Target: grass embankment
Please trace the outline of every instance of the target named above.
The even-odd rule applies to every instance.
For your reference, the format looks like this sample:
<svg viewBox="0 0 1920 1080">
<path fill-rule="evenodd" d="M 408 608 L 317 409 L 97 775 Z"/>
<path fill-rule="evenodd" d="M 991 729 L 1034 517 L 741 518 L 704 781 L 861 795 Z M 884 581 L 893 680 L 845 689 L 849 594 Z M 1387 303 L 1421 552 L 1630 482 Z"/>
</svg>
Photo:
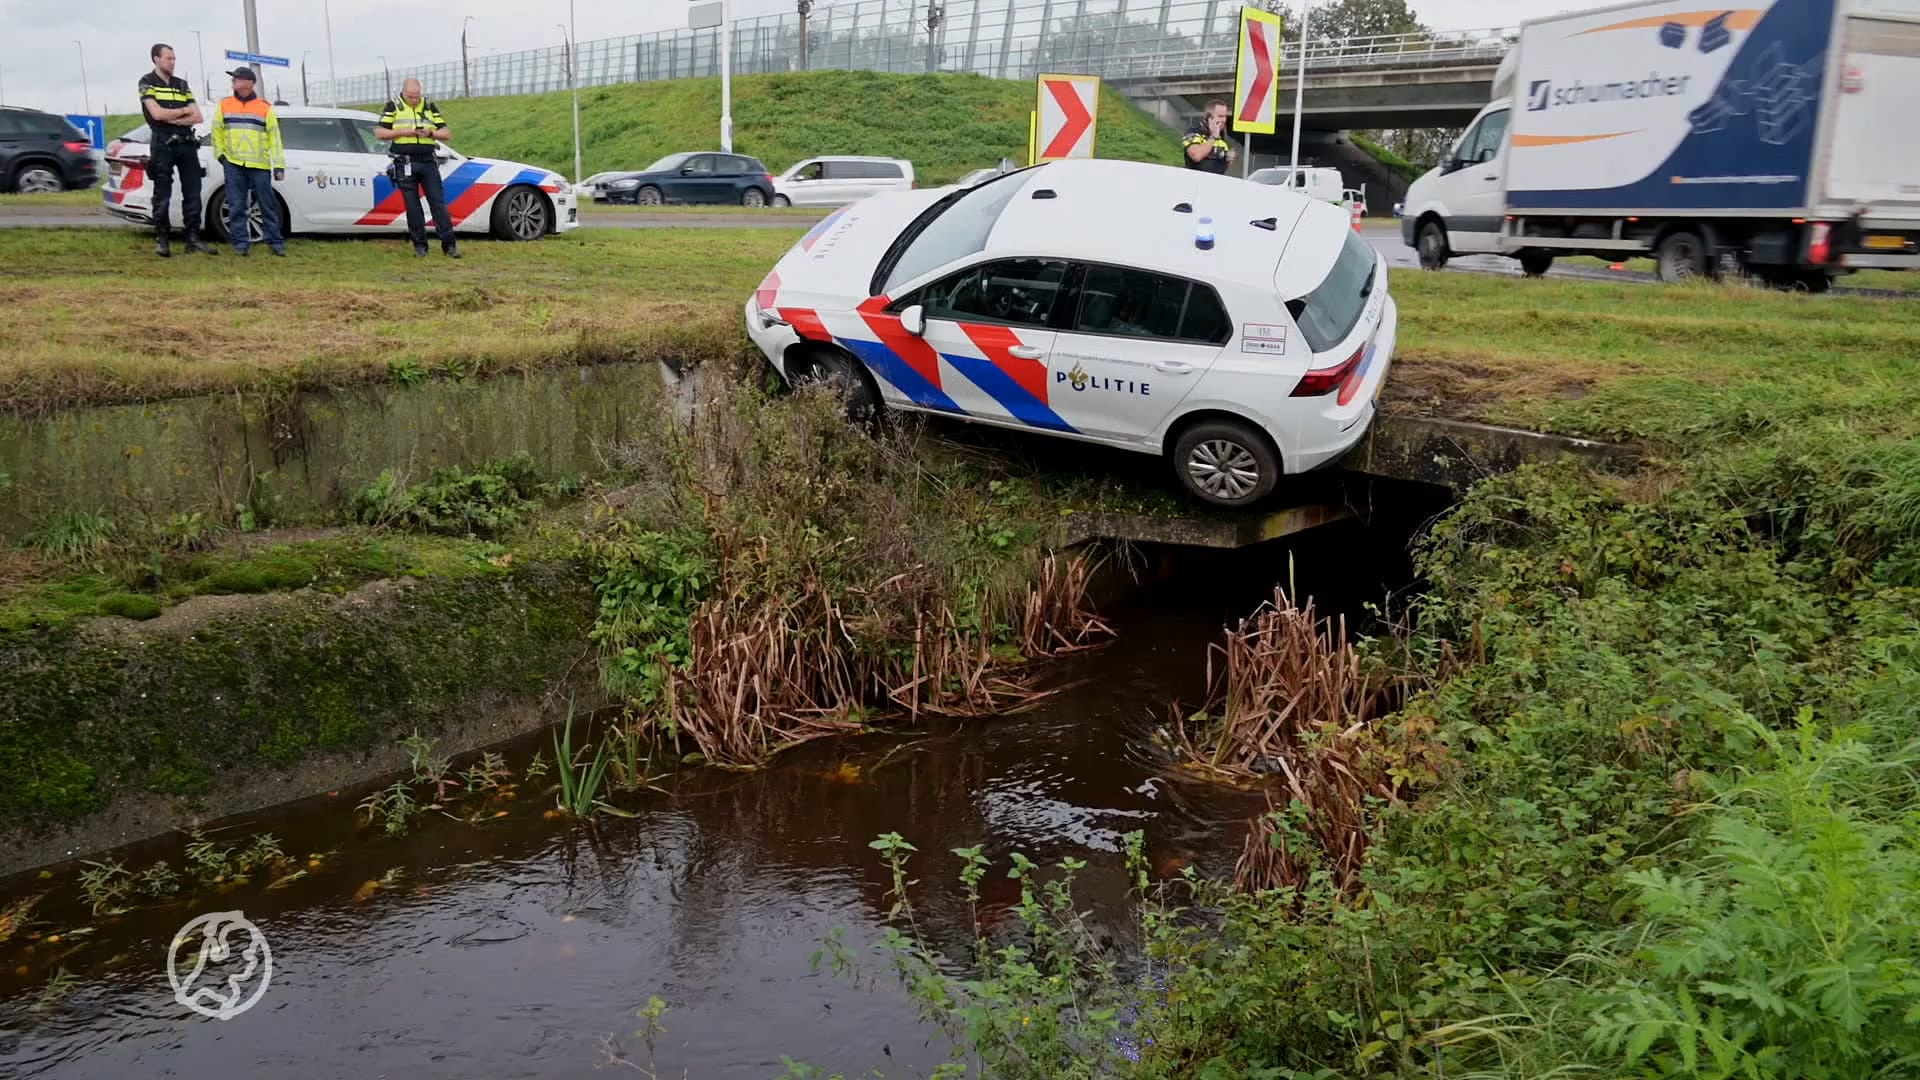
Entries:
<svg viewBox="0 0 1920 1080">
<path fill-rule="evenodd" d="M 994 166 L 1002 156 L 1023 160 L 1028 140 L 1028 114 L 1035 106 L 1034 83 L 972 75 L 819 71 L 737 77 L 731 81 L 735 152 L 756 157 L 777 173 L 810 154 L 854 154 L 902 157 L 913 162 L 922 185 L 947 183 L 974 169 Z M 596 87 L 580 90 L 582 158 L 585 173 L 640 169 L 671 152 L 717 149 L 720 93 L 717 77 Z M 539 165 L 573 176 L 571 92 L 442 101 L 460 152 Z M 1176 137 L 1117 92 L 1103 87 L 1098 119 L 1097 146 L 1099 156 L 1170 163 L 1177 160 Z M 108 130 L 117 134 L 137 124 L 137 116 L 109 117 Z M 378 103 L 358 107 L 378 112 Z"/>
<path fill-rule="evenodd" d="M 287 260 L 241 262 L 230 255 L 156 262 L 141 237 L 79 230 L 0 230 L 0 265 L 23 268 L 12 283 L 16 302 L 0 313 L 0 333 L 20 344 L 0 374 L 0 407 L 27 412 L 64 404 L 136 400 L 220 390 L 346 383 L 395 377 L 395 365 L 478 374 L 556 363 L 679 355 L 725 355 L 742 348 L 738 305 L 800 233 L 800 223 L 784 229 L 584 231 L 530 245 L 470 244 L 465 260 L 414 262 L 401 241 L 296 241 Z M 1853 297 L 1812 297 L 1736 287 L 1669 287 L 1397 271 L 1391 279 L 1403 320 L 1388 407 L 1603 438 L 1693 442 L 1781 418 L 1845 415 L 1861 426 L 1900 422 L 1917 402 L 1901 366 L 1920 351 L 1920 313 L 1903 302 Z M 166 307 L 155 307 L 149 279 L 164 267 L 170 291 Z"/>
<path fill-rule="evenodd" d="M 0 230 L 0 265 L 6 266 L 13 300 L 0 314 L 0 336 L 15 344 L 0 371 L 0 408 L 29 413 L 63 405 L 128 401 L 237 389 L 332 385 L 443 371 L 480 375 L 552 364 L 722 354 L 738 348 L 742 338 L 738 305 L 801 232 L 793 229 L 585 231 L 532 244 L 475 243 L 463 246 L 464 260 L 413 261 L 403 240 L 295 240 L 286 260 L 191 257 L 155 260 L 144 236 L 102 230 Z"/>
</svg>

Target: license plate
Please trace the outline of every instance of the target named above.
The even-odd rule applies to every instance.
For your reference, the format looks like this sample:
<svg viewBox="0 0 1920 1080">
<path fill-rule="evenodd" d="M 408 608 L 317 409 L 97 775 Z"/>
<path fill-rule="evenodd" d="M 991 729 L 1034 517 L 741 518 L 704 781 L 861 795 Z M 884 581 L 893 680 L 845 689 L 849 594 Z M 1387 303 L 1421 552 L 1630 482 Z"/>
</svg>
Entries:
<svg viewBox="0 0 1920 1080">
<path fill-rule="evenodd" d="M 1878 250 L 1905 250 L 1908 245 L 1906 237 L 1895 235 L 1874 235 L 1866 237 L 1864 246 L 1869 249 Z"/>
</svg>

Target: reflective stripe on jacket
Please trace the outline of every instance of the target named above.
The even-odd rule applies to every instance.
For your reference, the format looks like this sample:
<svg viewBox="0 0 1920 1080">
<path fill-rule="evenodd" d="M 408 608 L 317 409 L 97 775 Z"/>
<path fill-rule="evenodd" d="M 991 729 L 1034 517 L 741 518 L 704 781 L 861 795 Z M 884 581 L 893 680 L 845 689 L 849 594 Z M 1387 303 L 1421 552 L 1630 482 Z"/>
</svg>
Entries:
<svg viewBox="0 0 1920 1080">
<path fill-rule="evenodd" d="M 397 136 L 390 144 L 396 153 L 419 154 L 429 152 L 438 144 L 432 133 L 445 126 L 444 118 L 434 103 L 424 98 L 418 107 L 411 106 L 403 99 L 389 100 L 376 125 L 395 131 Z"/>
<path fill-rule="evenodd" d="M 285 158 L 277 117 L 268 101 L 256 95 L 246 101 L 232 95 L 221 101 L 212 121 L 212 137 L 216 158 L 244 167 L 262 169 L 285 169 Z"/>
</svg>

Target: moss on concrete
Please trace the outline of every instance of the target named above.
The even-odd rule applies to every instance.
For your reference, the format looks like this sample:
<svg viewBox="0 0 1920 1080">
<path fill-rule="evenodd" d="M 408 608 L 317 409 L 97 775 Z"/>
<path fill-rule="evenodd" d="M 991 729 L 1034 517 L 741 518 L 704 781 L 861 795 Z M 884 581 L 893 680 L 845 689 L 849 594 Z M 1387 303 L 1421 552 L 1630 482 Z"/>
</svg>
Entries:
<svg viewBox="0 0 1920 1080">
<path fill-rule="evenodd" d="M 594 603 L 588 572 L 570 559 L 548 558 L 489 570 L 381 580 L 342 592 L 310 588 L 248 596 L 199 596 L 150 621 L 70 617 L 50 625 L 0 627 L 0 672 L 5 672 L 0 708 L 0 828 L 71 819 L 101 808 L 120 794 L 195 795 L 224 771 L 263 765 L 284 766 L 321 751 L 366 748 L 415 727 L 426 733 L 487 699 L 527 698 L 558 681 L 584 651 Z"/>
</svg>

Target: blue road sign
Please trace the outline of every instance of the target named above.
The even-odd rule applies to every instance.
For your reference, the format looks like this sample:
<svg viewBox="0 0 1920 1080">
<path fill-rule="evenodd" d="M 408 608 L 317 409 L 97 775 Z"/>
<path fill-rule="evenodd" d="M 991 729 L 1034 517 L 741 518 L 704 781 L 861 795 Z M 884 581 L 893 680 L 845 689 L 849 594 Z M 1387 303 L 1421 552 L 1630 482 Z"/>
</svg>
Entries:
<svg viewBox="0 0 1920 1080">
<path fill-rule="evenodd" d="M 286 67 L 290 67 L 290 60 L 286 58 L 250 53 L 238 50 L 226 50 L 225 55 L 226 59 L 239 62 Z"/>
<path fill-rule="evenodd" d="M 66 114 L 65 119 L 70 125 L 85 134 L 94 150 L 104 150 L 106 146 L 104 117 L 98 115 Z"/>
</svg>

